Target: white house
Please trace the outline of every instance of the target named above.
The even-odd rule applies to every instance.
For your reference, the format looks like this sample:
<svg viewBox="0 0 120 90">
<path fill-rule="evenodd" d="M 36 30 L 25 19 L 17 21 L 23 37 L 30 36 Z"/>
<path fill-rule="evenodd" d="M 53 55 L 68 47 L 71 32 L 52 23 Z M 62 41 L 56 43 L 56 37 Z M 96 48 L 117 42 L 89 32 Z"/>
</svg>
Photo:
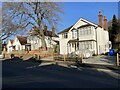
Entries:
<svg viewBox="0 0 120 90">
<path fill-rule="evenodd" d="M 23 36 L 16 36 L 14 40 L 9 40 L 7 46 L 8 51 L 7 52 L 9 53 L 13 51 L 13 50 L 18 51 L 25 50 L 25 46 L 27 43 L 27 38 Z"/>
<path fill-rule="evenodd" d="M 29 50 L 38 50 L 42 48 L 42 45 L 41 40 L 37 35 L 37 34 L 33 28 L 28 34 L 27 41 L 29 48 Z M 44 28 L 43 32 L 45 36 L 45 40 L 47 48 L 47 49 L 52 48 L 53 48 L 53 46 L 58 44 L 59 43 L 58 39 L 59 40 L 58 36 L 55 34 L 55 30 L 53 26 L 52 31 L 48 31 L 47 28 L 47 26 L 44 26 Z"/>
<path fill-rule="evenodd" d="M 59 34 L 60 50 L 60 54 L 67 54 L 73 52 L 75 52 L 77 50 L 84 50 L 88 49 L 94 53 L 95 54 L 100 54 L 105 53 L 109 51 L 109 37 L 107 25 L 107 20 L 105 16 L 104 17 L 104 23 L 103 25 L 102 13 L 100 10 L 99 15 L 99 25 L 96 24 L 85 19 L 81 18 L 73 25 L 66 29 L 58 33 Z"/>
<path fill-rule="evenodd" d="M 7 47 L 7 51 L 8 53 L 13 51 L 11 50 L 14 50 L 13 43 L 14 40 L 8 40 Z"/>
<path fill-rule="evenodd" d="M 17 51 L 21 50 L 25 50 L 25 44 L 27 44 L 27 37 L 21 36 L 16 36 L 14 40 L 13 45 L 15 48 L 15 50 L 19 50 Z"/>
</svg>

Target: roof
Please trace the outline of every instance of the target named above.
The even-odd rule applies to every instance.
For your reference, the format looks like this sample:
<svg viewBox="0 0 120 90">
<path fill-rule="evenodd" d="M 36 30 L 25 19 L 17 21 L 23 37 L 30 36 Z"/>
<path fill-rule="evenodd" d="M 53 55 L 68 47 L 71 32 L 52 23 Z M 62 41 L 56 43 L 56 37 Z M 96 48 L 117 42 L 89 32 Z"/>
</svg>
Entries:
<svg viewBox="0 0 120 90">
<path fill-rule="evenodd" d="M 55 33 L 53 36 L 52 31 L 47 31 L 43 30 L 44 35 L 47 36 L 54 37 L 58 37 Z"/>
<path fill-rule="evenodd" d="M 68 43 L 76 42 L 80 42 L 89 41 L 96 41 L 94 39 L 86 40 L 82 40 L 72 39 L 74 40 L 69 40 Z"/>
<path fill-rule="evenodd" d="M 78 28 L 78 29 L 81 28 L 89 26 L 94 26 L 90 24 L 86 24 L 84 25 L 83 25 L 79 27 Z"/>
<path fill-rule="evenodd" d="M 14 40 L 10 40 L 11 44 L 13 44 Z"/>
<path fill-rule="evenodd" d="M 79 41 L 76 39 L 72 39 L 74 40 L 69 40 L 68 43 L 75 42 Z"/>
<path fill-rule="evenodd" d="M 69 27 L 58 33 L 59 34 L 67 32 L 73 27 L 73 25 Z"/>
<path fill-rule="evenodd" d="M 81 20 L 82 21 L 88 23 L 84 25 L 83 25 L 77 28 L 87 27 L 85 26 L 91 26 L 103 28 L 101 26 L 90 21 L 83 18 L 80 18 L 75 24 L 62 31 L 57 34 L 59 34 L 67 32 L 78 22 Z M 105 30 L 105 29 L 104 28 L 104 30 Z"/>
<path fill-rule="evenodd" d="M 59 46 L 59 41 L 55 40 L 52 41 L 56 42 Z"/>
<path fill-rule="evenodd" d="M 8 44 L 4 43 L 3 42 L 2 46 L 6 46 Z"/>
<path fill-rule="evenodd" d="M 21 36 L 17 36 L 18 39 L 21 45 L 23 45 L 27 44 L 27 37 Z"/>
<path fill-rule="evenodd" d="M 43 30 L 44 35 L 47 36 L 54 37 L 58 37 L 55 33 L 53 36 L 52 31 L 47 31 L 49 30 L 45 31 L 47 30 Z M 38 35 L 36 31 L 33 29 L 31 29 L 31 30 L 28 34 L 34 35 Z"/>
</svg>

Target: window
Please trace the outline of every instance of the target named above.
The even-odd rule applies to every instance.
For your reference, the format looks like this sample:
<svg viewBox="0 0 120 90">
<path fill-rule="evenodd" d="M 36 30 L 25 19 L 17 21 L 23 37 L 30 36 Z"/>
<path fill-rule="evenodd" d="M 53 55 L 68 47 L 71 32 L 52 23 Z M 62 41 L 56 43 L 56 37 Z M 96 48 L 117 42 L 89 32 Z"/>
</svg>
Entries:
<svg viewBox="0 0 120 90">
<path fill-rule="evenodd" d="M 68 33 L 64 33 L 64 38 L 68 38 Z"/>
<path fill-rule="evenodd" d="M 77 31 L 76 30 L 72 30 L 72 38 L 76 38 L 77 36 Z"/>
<path fill-rule="evenodd" d="M 20 50 L 20 45 L 18 45 L 18 50 Z"/>
<path fill-rule="evenodd" d="M 91 34 L 91 27 L 84 27 L 79 29 L 80 36 L 89 35 Z"/>
<path fill-rule="evenodd" d="M 80 42 L 79 44 L 80 46 L 79 45 L 80 49 L 92 49 L 92 41 L 83 41 L 85 42 Z"/>
</svg>

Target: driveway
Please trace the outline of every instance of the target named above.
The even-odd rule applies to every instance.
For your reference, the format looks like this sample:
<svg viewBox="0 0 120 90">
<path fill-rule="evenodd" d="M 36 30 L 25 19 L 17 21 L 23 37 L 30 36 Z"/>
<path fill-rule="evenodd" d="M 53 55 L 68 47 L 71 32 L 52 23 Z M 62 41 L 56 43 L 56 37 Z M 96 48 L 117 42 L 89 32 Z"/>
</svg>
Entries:
<svg viewBox="0 0 120 90">
<path fill-rule="evenodd" d="M 83 63 L 94 64 L 107 65 L 116 65 L 116 57 L 114 56 L 107 56 L 101 55 L 103 56 L 94 56 L 90 58 L 86 59 L 83 59 Z"/>
</svg>

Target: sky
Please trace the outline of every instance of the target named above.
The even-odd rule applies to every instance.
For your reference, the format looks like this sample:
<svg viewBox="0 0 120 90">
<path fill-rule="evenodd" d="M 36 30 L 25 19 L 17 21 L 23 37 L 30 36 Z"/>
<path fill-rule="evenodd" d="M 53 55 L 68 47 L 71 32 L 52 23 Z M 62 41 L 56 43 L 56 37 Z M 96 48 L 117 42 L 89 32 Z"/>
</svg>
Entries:
<svg viewBox="0 0 120 90">
<path fill-rule="evenodd" d="M 57 32 L 61 31 L 74 24 L 78 21 L 81 17 L 93 22 L 97 24 L 98 24 L 98 16 L 100 9 L 103 13 L 103 16 L 106 16 L 109 22 L 110 19 L 111 21 L 114 14 L 117 16 L 118 16 L 118 3 L 116 2 L 64 2 L 62 3 L 63 5 L 63 9 L 64 13 L 65 14 L 61 15 L 62 19 L 62 22 L 61 20 L 59 27 L 58 25 L 58 30 Z"/>
<path fill-rule="evenodd" d="M 100 9 L 103 13 L 103 16 L 106 16 L 109 22 L 110 19 L 111 21 L 114 14 L 117 16 L 118 16 L 118 2 L 60 2 L 61 5 L 62 3 L 62 8 L 64 12 L 65 13 L 59 16 L 62 18 L 62 21 L 59 22 L 57 31 L 55 32 L 57 33 L 63 30 L 76 23 L 81 17 L 93 22 L 97 24 L 98 24 L 98 16 Z M 11 39 L 15 38 L 12 35 Z"/>
</svg>

